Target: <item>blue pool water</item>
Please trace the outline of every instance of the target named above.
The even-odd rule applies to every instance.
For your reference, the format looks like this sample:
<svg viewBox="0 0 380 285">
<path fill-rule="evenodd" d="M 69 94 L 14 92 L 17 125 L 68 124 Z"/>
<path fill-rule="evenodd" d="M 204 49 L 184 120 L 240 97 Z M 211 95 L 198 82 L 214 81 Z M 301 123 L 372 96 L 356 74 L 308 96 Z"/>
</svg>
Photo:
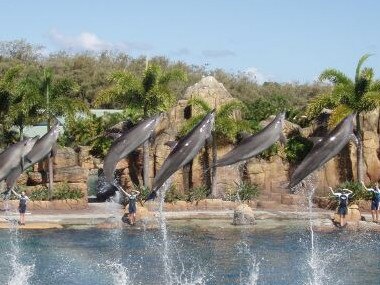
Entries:
<svg viewBox="0 0 380 285">
<path fill-rule="evenodd" d="M 91 229 L 71 230 L 0 230 L 0 237 L 0 284 L 167 284 L 316 284 L 380 284 L 380 234 L 363 232 L 359 233 L 345 231 L 334 233 L 316 234 L 314 253 L 310 252 L 310 232 L 306 229 L 289 229 L 257 231 L 241 228 L 229 229 L 168 226 L 166 262 L 161 230 L 132 230 L 128 229 L 110 230 Z"/>
</svg>

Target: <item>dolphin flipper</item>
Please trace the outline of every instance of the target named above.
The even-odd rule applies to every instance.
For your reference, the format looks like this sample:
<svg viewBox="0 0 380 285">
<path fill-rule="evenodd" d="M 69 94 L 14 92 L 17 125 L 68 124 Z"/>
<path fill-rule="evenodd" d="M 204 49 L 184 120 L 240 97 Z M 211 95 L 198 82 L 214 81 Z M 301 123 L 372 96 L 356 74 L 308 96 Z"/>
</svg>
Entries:
<svg viewBox="0 0 380 285">
<path fill-rule="evenodd" d="M 157 195 L 156 191 L 152 191 L 149 195 L 145 200 L 144 202 L 151 200 L 154 200 L 157 196 Z"/>
</svg>

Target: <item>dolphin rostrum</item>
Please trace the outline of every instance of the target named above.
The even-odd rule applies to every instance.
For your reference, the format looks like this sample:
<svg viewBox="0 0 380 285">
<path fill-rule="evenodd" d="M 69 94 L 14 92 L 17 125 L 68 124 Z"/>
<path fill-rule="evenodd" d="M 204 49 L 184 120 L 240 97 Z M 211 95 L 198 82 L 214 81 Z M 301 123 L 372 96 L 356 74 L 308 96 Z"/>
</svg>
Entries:
<svg viewBox="0 0 380 285">
<path fill-rule="evenodd" d="M 146 200 L 154 199 L 158 190 L 172 174 L 176 172 L 180 168 L 188 163 L 197 155 L 200 150 L 204 145 L 207 139 L 211 138 L 211 132 L 213 128 L 215 117 L 215 110 L 212 110 L 187 134 L 179 140 L 177 144 L 175 144 L 170 153 L 159 170 L 157 174 L 154 179 L 152 191 Z"/>
<path fill-rule="evenodd" d="M 3 151 L 0 155 L 0 159 L 1 163 L 0 168 L 0 181 L 4 180 L 14 168 L 19 167 L 22 169 L 24 169 L 25 156 L 29 153 L 39 137 L 38 136 L 31 138 L 25 139 L 21 141 L 11 145 Z"/>
<path fill-rule="evenodd" d="M 45 157 L 49 156 L 53 156 L 53 152 L 55 151 L 55 147 L 59 134 L 59 123 L 57 122 L 48 132 L 39 139 L 37 141 L 34 145 L 30 152 L 26 155 L 24 163 L 24 168 L 22 169 L 20 165 L 12 170 L 9 174 L 6 179 L 6 184 L 8 189 L 13 188 L 17 180 L 23 171 L 34 164 L 42 161 Z"/>
<path fill-rule="evenodd" d="M 354 133 L 354 122 L 355 114 L 351 114 L 346 117 L 325 137 L 319 140 L 314 146 L 294 172 L 292 176 L 289 185 L 289 189 L 295 186 L 311 173 L 323 165 L 332 158 L 340 152 L 347 143 L 351 140 L 357 145 L 357 139 Z"/>
<path fill-rule="evenodd" d="M 115 140 L 112 144 L 104 160 L 103 168 L 105 179 L 108 182 L 112 184 L 114 183 L 114 173 L 117 163 L 141 145 L 151 137 L 156 127 L 160 120 L 160 115 L 156 115 L 140 122 L 130 130 Z"/>
<path fill-rule="evenodd" d="M 282 132 L 285 118 L 285 113 L 283 112 L 276 116 L 272 122 L 267 125 L 264 129 L 257 133 L 252 135 L 245 138 L 234 148 L 232 150 L 216 161 L 215 166 L 219 167 L 234 164 L 241 161 L 247 160 L 260 153 L 268 148 L 272 145 L 278 140 L 285 141 L 285 137 Z"/>
</svg>

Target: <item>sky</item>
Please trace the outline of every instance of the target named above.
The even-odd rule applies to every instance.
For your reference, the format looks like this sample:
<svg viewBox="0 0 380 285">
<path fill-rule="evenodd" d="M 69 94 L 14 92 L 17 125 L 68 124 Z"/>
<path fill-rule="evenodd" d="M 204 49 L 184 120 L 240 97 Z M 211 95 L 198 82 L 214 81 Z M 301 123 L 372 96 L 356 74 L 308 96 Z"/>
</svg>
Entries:
<svg viewBox="0 0 380 285">
<path fill-rule="evenodd" d="M 174 61 L 182 61 L 188 64 L 205 66 L 209 70 L 220 68 L 232 73 L 245 72 L 259 83 L 266 81 L 309 83 L 317 79 L 319 74 L 326 68 L 336 68 L 353 77 L 358 59 L 365 53 L 374 54 L 365 63 L 380 73 L 380 1 L 374 0 L 260 0 L 189 0 L 185 1 L 177 0 L 111 0 L 107 1 L 87 0 L 66 0 L 62 1 L 40 0 L 0 0 L 0 41 L 23 39 L 33 44 L 44 45 L 46 53 L 62 50 L 75 53 L 85 51 L 99 52 L 106 49 L 126 52 L 132 56 L 164 56 Z"/>
</svg>

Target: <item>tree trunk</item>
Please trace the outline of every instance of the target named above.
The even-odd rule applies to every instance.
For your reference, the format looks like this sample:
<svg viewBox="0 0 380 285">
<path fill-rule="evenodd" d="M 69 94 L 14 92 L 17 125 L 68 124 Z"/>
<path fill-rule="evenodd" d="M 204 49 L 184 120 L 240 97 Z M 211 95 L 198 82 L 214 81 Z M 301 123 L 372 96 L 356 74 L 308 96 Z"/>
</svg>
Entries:
<svg viewBox="0 0 380 285">
<path fill-rule="evenodd" d="M 203 175 L 203 182 L 206 187 L 209 191 L 208 195 L 210 195 L 212 190 L 211 187 L 212 187 L 210 169 L 210 146 L 208 142 L 206 140 L 204 147 L 204 151 L 202 155 L 202 159 Z"/>
<path fill-rule="evenodd" d="M 184 193 L 187 194 L 189 193 L 191 188 L 192 188 L 192 161 L 191 161 L 183 167 L 183 183 Z"/>
<path fill-rule="evenodd" d="M 149 140 L 147 140 L 143 145 L 143 182 L 145 187 L 150 188 L 149 173 L 150 168 L 149 165 Z"/>
<path fill-rule="evenodd" d="M 48 187 L 48 200 L 51 200 L 53 195 L 53 166 L 51 154 L 49 154 L 47 159 L 48 163 L 48 178 L 49 182 Z M 51 126 L 50 117 L 47 122 L 47 132 L 51 131 L 50 130 L 50 124 Z"/>
<path fill-rule="evenodd" d="M 19 126 L 20 137 L 20 141 L 22 141 L 24 138 L 23 129 L 25 129 L 21 126 Z"/>
<path fill-rule="evenodd" d="M 211 197 L 213 198 L 217 198 L 218 194 L 217 189 L 216 176 L 217 178 L 217 167 L 215 166 L 217 159 L 217 146 L 216 142 L 215 133 L 212 137 L 212 159 L 211 178 Z"/>
<path fill-rule="evenodd" d="M 360 119 L 360 114 L 359 112 L 356 116 L 356 124 L 358 144 L 357 147 L 357 180 L 358 182 L 363 181 L 364 177 L 363 168 L 363 146 L 362 133 Z"/>
</svg>

